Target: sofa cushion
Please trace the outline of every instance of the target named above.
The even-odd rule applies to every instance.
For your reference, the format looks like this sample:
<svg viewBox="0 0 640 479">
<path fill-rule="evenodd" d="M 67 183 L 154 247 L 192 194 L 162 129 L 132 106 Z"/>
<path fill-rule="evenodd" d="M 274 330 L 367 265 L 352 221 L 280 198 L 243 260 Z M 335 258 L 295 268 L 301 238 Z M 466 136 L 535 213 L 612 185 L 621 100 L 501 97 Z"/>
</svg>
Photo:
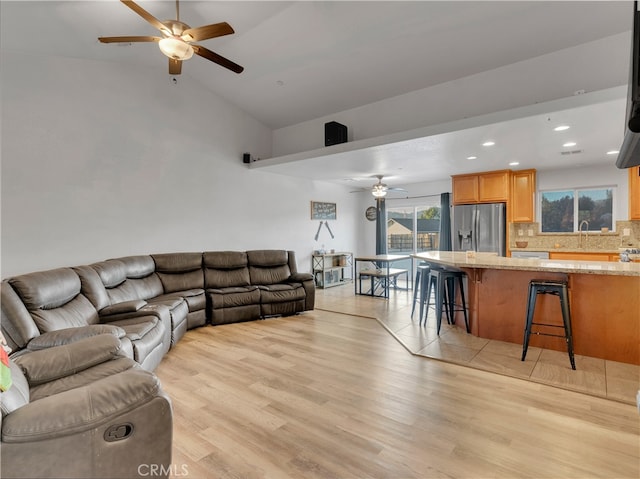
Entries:
<svg viewBox="0 0 640 479">
<path fill-rule="evenodd" d="M 293 284 L 286 283 L 284 284 L 277 284 L 260 286 L 261 298 L 262 303 L 269 303 L 286 302 L 300 300 L 304 300 L 305 296 L 305 290 L 300 284 L 292 283 Z"/>
<path fill-rule="evenodd" d="M 152 304 L 163 303 L 166 299 L 173 300 L 176 298 L 184 299 L 187 304 L 189 312 L 205 309 L 206 303 L 205 293 L 203 289 L 191 289 L 184 291 L 177 291 L 169 294 L 161 295 L 153 299 Z"/>
<path fill-rule="evenodd" d="M 154 329 L 158 327 L 159 319 L 154 316 L 143 316 L 141 317 L 126 319 L 117 321 L 117 325 L 125 331 L 127 337 L 133 341 L 137 341 L 143 338 Z"/>
<path fill-rule="evenodd" d="M 200 289 L 204 288 L 204 277 L 202 265 L 202 253 L 171 253 L 167 254 L 163 254 L 151 255 L 156 264 L 156 273 L 161 281 L 165 293 L 195 289 Z"/>
<path fill-rule="evenodd" d="M 116 287 L 125 282 L 127 278 L 125 264 L 116 260 L 108 260 L 92 264 L 91 266 L 98 274 L 105 288 L 107 289 Z"/>
<path fill-rule="evenodd" d="M 106 307 L 99 312 L 104 315 L 119 314 L 136 312 L 137 311 L 144 307 L 147 303 L 145 300 L 138 299 L 134 300 L 131 300 L 119 303 L 116 303 Z"/>
<path fill-rule="evenodd" d="M 194 289 L 202 289 L 204 286 L 204 275 L 203 271 L 200 267 L 198 270 L 179 273 L 164 273 L 158 272 L 157 274 L 162 284 L 164 292 L 168 293 L 185 290 Z"/>
<path fill-rule="evenodd" d="M 0 327 L 4 335 L 8 345 L 12 350 L 24 348 L 30 340 L 34 339 L 40 335 L 38 328 L 21 299 L 6 279 L 0 285 Z"/>
<path fill-rule="evenodd" d="M 207 252 L 203 253 L 203 263 L 205 268 L 221 269 L 225 270 L 230 269 L 242 268 L 248 265 L 247 252 L 231 251 L 216 251 L 214 252 Z"/>
<path fill-rule="evenodd" d="M 211 289 L 207 290 L 207 295 L 209 299 L 212 309 L 219 309 L 258 304 L 260 303 L 260 291 L 257 286 L 249 286 L 245 287 L 235 287 Z"/>
<path fill-rule="evenodd" d="M 33 386 L 55 380 L 72 375 L 118 356 L 121 344 L 119 339 L 111 334 L 103 334 L 85 338 L 72 343 L 32 352 L 19 356 L 15 360 L 22 370 L 30 385 Z"/>
<path fill-rule="evenodd" d="M 40 309 L 32 311 L 32 316 L 38 328 L 42 332 L 48 332 L 67 328 L 84 326 L 99 323 L 97 311 L 86 297 L 82 295 L 78 295 L 73 299 L 62 306 L 54 309 Z"/>
<path fill-rule="evenodd" d="M 252 250 L 246 252 L 247 254 L 248 262 L 250 266 L 271 267 L 284 265 L 288 265 L 288 254 L 286 250 Z"/>
<path fill-rule="evenodd" d="M 239 252 L 226 251 L 224 252 L 208 252 L 204 253 L 203 259 L 205 267 L 205 289 L 216 288 L 243 287 L 251 285 L 249 273 L 247 266 L 247 257 L 245 252 Z"/>
<path fill-rule="evenodd" d="M 290 271 L 288 265 L 275 266 L 269 267 L 254 267 L 253 265 L 249 267 L 249 271 L 251 280 L 251 284 L 258 285 L 268 285 L 286 282 L 290 277 Z"/>
<path fill-rule="evenodd" d="M 290 278 L 291 272 L 288 262 L 288 255 L 286 250 L 254 250 L 247 252 L 251 284 L 258 285 L 265 285 L 285 282 Z"/>
<path fill-rule="evenodd" d="M 159 380 L 153 375 L 138 369 L 132 369 L 127 371 L 104 378 L 84 386 L 30 403 L 4 418 L 2 431 L 3 435 L 2 440 L 7 443 L 32 442 L 65 436 L 92 429 L 98 424 L 107 421 L 148 402 L 160 392 Z"/>
<path fill-rule="evenodd" d="M 29 311 L 45 308 L 50 309 L 58 307 L 67 303 L 77 296 L 80 292 L 81 288 L 80 280 L 77 274 L 70 268 L 61 268 L 52 270 L 30 273 L 9 279 L 11 285 L 18 294 Z"/>
<path fill-rule="evenodd" d="M 141 255 L 137 256 L 131 256 L 116 258 L 116 260 L 124 264 L 127 278 L 134 279 L 144 278 L 155 272 L 155 263 L 153 259 L 150 255 Z"/>
<path fill-rule="evenodd" d="M 30 351 L 37 351 L 42 349 L 46 349 L 71 343 L 86 338 L 104 334 L 110 334 L 121 340 L 125 335 L 124 330 L 114 325 L 101 324 L 62 329 L 45 333 L 30 341 L 26 348 Z"/>
<path fill-rule="evenodd" d="M 56 394 L 90 384 L 105 377 L 111 376 L 130 369 L 138 368 L 140 366 L 134 360 L 128 357 L 119 357 L 96 365 L 92 367 L 60 379 L 35 386 L 30 387 L 30 395 L 31 401 L 37 400 Z"/>
</svg>

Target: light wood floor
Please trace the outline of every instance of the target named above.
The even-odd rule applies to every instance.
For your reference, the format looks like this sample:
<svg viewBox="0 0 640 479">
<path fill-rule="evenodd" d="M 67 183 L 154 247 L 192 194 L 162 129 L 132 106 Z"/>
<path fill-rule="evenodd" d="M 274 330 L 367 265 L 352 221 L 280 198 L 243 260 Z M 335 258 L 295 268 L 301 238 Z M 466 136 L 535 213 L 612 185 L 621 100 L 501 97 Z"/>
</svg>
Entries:
<svg viewBox="0 0 640 479">
<path fill-rule="evenodd" d="M 639 478 L 640 472 L 640 428 L 638 412 L 634 406 L 518 379 L 412 355 L 377 321 L 366 317 L 317 310 L 297 316 L 191 330 L 168 354 L 156 371 L 174 406 L 174 477 L 203 478 L 396 478 L 469 477 Z"/>
<path fill-rule="evenodd" d="M 432 307 L 428 314 L 426 327 L 418 324 L 418 310 L 411 319 L 412 294 L 399 290 L 391 290 L 389 300 L 355 295 L 352 287 L 343 286 L 317 291 L 316 307 L 325 310 L 360 315 L 377 319 L 398 341 L 414 354 L 551 385 L 636 405 L 636 396 L 640 388 L 640 366 L 579 355 L 575 356 L 577 370 L 571 370 L 568 354 L 564 352 L 530 347 L 525 362 L 521 361 L 522 345 L 480 338 L 465 333 L 462 324 L 450 327 L 444 320 L 439 337 L 436 332 L 435 312 Z"/>
</svg>

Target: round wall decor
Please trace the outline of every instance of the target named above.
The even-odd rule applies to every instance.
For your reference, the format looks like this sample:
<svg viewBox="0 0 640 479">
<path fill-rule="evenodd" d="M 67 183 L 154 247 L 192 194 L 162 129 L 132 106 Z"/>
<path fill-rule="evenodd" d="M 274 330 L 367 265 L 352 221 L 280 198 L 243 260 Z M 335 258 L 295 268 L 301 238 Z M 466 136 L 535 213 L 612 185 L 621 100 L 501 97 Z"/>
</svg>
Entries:
<svg viewBox="0 0 640 479">
<path fill-rule="evenodd" d="M 377 211 L 376 207 L 372 206 L 371 206 L 366 209 L 365 213 L 365 217 L 370 221 L 375 221 L 377 217 Z"/>
</svg>

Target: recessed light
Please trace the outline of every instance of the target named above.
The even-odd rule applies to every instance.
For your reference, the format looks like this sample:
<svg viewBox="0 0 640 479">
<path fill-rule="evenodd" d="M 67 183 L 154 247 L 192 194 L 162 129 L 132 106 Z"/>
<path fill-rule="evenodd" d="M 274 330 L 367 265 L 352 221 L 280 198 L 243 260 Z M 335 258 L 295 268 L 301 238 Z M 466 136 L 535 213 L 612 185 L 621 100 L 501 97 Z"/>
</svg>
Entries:
<svg viewBox="0 0 640 479">
<path fill-rule="evenodd" d="M 576 146 L 577 143 L 575 142 L 568 142 L 563 144 L 563 147 L 571 147 Z"/>
<path fill-rule="evenodd" d="M 475 156 L 470 156 L 465 159 L 470 160 L 474 160 L 478 158 Z"/>
<path fill-rule="evenodd" d="M 611 150 L 606 153 L 608 155 L 614 155 L 619 153 L 619 150 Z"/>
<path fill-rule="evenodd" d="M 570 126 L 566 125 L 561 125 L 554 128 L 554 131 L 564 131 L 570 128 Z"/>
<path fill-rule="evenodd" d="M 519 165 L 519 162 L 515 161 L 514 162 L 510 162 L 509 165 L 510 166 L 515 166 Z"/>
<path fill-rule="evenodd" d="M 493 141 L 487 141 L 483 143 L 482 146 L 491 146 L 495 145 L 495 142 Z"/>
</svg>

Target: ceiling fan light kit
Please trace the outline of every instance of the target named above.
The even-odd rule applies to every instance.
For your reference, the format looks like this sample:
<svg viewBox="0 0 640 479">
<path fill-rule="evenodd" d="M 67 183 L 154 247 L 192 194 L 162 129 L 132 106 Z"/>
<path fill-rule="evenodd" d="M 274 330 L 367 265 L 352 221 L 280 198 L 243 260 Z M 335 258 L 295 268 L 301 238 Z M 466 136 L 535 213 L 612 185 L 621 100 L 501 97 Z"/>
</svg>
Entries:
<svg viewBox="0 0 640 479">
<path fill-rule="evenodd" d="M 164 38 L 159 41 L 159 47 L 163 54 L 172 59 L 181 61 L 189 59 L 193 56 L 194 51 L 192 46 L 179 38 L 173 36 Z"/>
<path fill-rule="evenodd" d="M 377 185 L 374 185 L 373 189 L 372 190 L 372 195 L 377 198 L 381 198 L 385 196 L 386 196 L 387 192 L 384 188 Z"/>
</svg>

